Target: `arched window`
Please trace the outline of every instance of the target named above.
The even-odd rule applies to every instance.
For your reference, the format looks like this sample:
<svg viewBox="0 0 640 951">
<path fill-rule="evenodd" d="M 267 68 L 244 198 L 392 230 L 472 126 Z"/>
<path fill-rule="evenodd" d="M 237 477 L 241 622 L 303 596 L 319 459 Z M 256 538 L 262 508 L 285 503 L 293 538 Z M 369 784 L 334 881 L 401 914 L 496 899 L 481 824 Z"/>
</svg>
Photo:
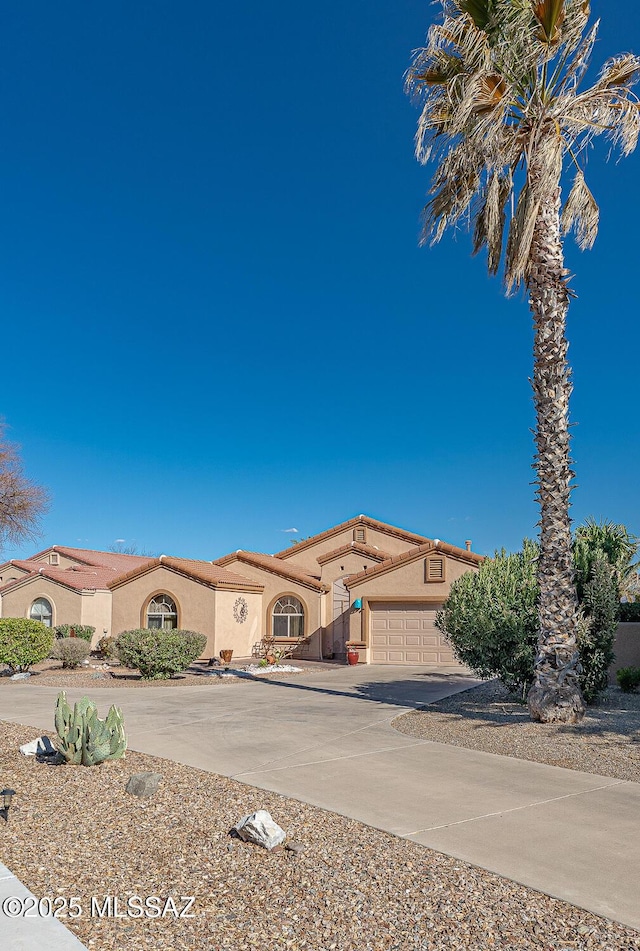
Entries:
<svg viewBox="0 0 640 951">
<path fill-rule="evenodd" d="M 53 613 L 51 604 L 46 598 L 38 598 L 32 604 L 30 612 L 30 618 L 42 622 L 48 627 L 52 626 Z"/>
<path fill-rule="evenodd" d="M 149 603 L 147 610 L 147 628 L 152 629 L 173 629 L 177 627 L 177 611 L 175 602 L 166 594 L 158 594 Z"/>
<path fill-rule="evenodd" d="M 286 596 L 280 598 L 274 605 L 272 613 L 272 629 L 274 637 L 289 637 L 296 638 L 304 636 L 304 609 L 302 604 L 296 597 Z"/>
</svg>

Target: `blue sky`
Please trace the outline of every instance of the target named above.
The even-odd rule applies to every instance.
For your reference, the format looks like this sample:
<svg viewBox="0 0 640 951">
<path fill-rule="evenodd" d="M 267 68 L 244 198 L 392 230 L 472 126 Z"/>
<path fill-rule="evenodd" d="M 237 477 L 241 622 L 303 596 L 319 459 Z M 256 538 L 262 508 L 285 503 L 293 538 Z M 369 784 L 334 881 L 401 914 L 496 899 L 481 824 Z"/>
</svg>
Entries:
<svg viewBox="0 0 640 951">
<path fill-rule="evenodd" d="M 419 217 L 430 175 L 412 157 L 416 112 L 401 88 L 411 49 L 421 45 L 435 8 L 425 1 L 330 0 L 320 6 L 243 0 L 233 5 L 201 0 L 54 4 L 35 0 L 4 10 L 0 103 L 0 282 L 3 352 L 1 409 L 31 477 L 48 487 L 53 500 L 38 543 L 107 548 L 118 538 L 145 550 L 208 559 L 239 547 L 271 552 L 287 546 L 293 526 L 302 537 L 363 512 L 384 520 L 488 554 L 536 532 L 532 480 L 531 323 L 525 297 L 504 300 L 499 280 L 489 279 L 465 232 L 449 236 L 435 249 L 418 248 Z M 640 153 L 618 163 L 599 149 L 589 158 L 588 179 L 601 207 L 601 230 L 594 250 L 583 254 L 566 244 L 577 295 L 569 316 L 576 480 L 572 512 L 577 523 L 589 515 L 614 519 L 640 534 L 637 357 L 640 347 L 636 283 Z M 631 0 L 617 0 L 615 16 L 597 0 L 593 10 L 604 17 L 594 62 L 628 49 L 640 52 L 640 14 Z M 36 549 L 5 550 L 10 558 Z"/>
</svg>

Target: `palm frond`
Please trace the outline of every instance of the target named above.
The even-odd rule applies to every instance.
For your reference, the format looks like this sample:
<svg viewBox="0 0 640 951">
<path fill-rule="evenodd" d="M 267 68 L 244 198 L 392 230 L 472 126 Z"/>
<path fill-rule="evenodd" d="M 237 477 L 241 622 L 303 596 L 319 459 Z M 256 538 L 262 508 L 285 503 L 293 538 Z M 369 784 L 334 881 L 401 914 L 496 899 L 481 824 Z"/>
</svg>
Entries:
<svg viewBox="0 0 640 951">
<path fill-rule="evenodd" d="M 523 186 L 519 196 L 515 214 L 511 221 L 507 243 L 505 269 L 505 285 L 509 294 L 525 280 L 529 270 L 530 254 L 540 202 L 534 198 L 529 183 Z"/>
<path fill-rule="evenodd" d="M 562 213 L 562 229 L 565 234 L 572 230 L 575 232 L 578 245 L 583 250 L 591 248 L 597 236 L 599 220 L 599 208 L 592 194 L 586 184 L 583 172 L 579 169 L 576 174 L 574 181 Z"/>
<path fill-rule="evenodd" d="M 425 47 L 415 52 L 406 78 L 406 89 L 422 105 L 416 136 L 416 155 L 421 162 L 438 162 L 424 211 L 422 240 L 439 240 L 445 228 L 466 219 L 474 227 L 474 251 L 487 246 L 489 271 L 495 274 L 502 251 L 505 258 L 505 281 L 509 291 L 526 279 L 536 217 L 542 204 L 557 200 L 563 173 L 563 163 L 570 154 L 577 165 L 583 152 L 597 136 L 605 135 L 625 156 L 635 149 L 640 133 L 640 108 L 631 88 L 640 78 L 640 58 L 627 52 L 608 61 L 591 89 L 580 90 L 597 37 L 598 22 L 589 29 L 589 0 L 439 0 L 442 16 L 428 31 Z M 597 207 L 582 175 L 574 180 L 564 211 L 563 229 L 574 233 L 580 247 L 590 247 L 597 231 Z M 507 203 L 518 167 L 526 171 L 527 187 L 520 191 L 516 211 L 510 215 Z M 509 218 L 508 238 L 504 245 L 503 232 Z"/>
<path fill-rule="evenodd" d="M 565 16 L 565 0 L 533 0 L 533 9 L 534 15 L 540 26 L 541 30 L 541 34 L 540 38 L 545 42 L 552 45 L 557 45 L 561 39 L 561 29 Z"/>
<path fill-rule="evenodd" d="M 496 170 L 492 174 L 488 185 L 484 190 L 482 200 L 475 219 L 474 245 L 473 254 L 478 253 L 486 244 L 488 253 L 488 269 L 490 273 L 495 275 L 499 268 L 502 252 L 503 237 L 506 218 L 506 205 L 512 190 L 511 176 Z"/>
</svg>

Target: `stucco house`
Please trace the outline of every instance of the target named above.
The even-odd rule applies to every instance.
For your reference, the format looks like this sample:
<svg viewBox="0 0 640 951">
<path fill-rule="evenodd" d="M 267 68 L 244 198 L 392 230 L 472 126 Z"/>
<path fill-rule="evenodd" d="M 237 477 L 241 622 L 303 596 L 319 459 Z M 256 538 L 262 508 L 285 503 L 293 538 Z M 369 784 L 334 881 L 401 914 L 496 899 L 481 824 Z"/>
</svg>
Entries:
<svg viewBox="0 0 640 951">
<path fill-rule="evenodd" d="M 151 558 L 55 546 L 24 560 L 15 560 L 0 566 L 0 613 L 4 616 L 32 616 L 49 624 L 70 623 L 92 624 L 96 629 L 94 640 L 134 627 L 181 627 L 208 635 L 203 657 L 216 657 L 221 649 L 231 648 L 236 656 L 247 657 L 264 636 L 286 645 L 295 640 L 297 658 L 344 658 L 347 642 L 358 646 L 361 663 L 457 665 L 450 648 L 434 626 L 435 617 L 449 591 L 452 581 L 464 572 L 476 570 L 483 559 L 467 547 L 461 548 L 360 515 L 272 555 L 239 550 L 210 562 L 163 556 Z"/>
<path fill-rule="evenodd" d="M 298 655 L 313 657 L 343 657 L 347 641 L 358 648 L 361 661 L 368 663 L 458 666 L 449 646 L 434 625 L 435 617 L 449 591 L 452 581 L 466 571 L 477 570 L 483 558 L 470 550 L 470 542 L 462 549 L 361 515 L 271 555 L 236 550 L 214 563 L 263 584 L 262 629 L 275 637 L 293 636 L 294 630 L 285 628 L 279 614 L 288 612 L 297 631 L 303 630 L 305 638 Z"/>
</svg>

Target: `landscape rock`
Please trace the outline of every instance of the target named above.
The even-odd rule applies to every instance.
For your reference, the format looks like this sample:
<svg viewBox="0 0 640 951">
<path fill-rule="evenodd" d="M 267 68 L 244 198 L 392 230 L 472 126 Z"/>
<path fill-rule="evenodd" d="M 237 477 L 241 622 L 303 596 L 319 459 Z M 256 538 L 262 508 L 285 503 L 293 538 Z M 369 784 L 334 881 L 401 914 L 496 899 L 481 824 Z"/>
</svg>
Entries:
<svg viewBox="0 0 640 951">
<path fill-rule="evenodd" d="M 23 755 L 30 756 L 42 755 L 43 756 L 53 756 L 57 754 L 57 751 L 53 745 L 49 737 L 45 736 L 40 736 L 34 740 L 21 746 L 19 750 Z"/>
<path fill-rule="evenodd" d="M 127 783 L 126 790 L 129 794 L 142 798 L 150 797 L 157 791 L 159 783 L 162 778 L 162 774 L 151 772 L 140 772 L 132 775 Z"/>
<path fill-rule="evenodd" d="M 246 816 L 235 826 L 235 830 L 243 841 L 254 843 L 270 850 L 283 843 L 287 835 L 282 828 L 276 824 L 267 810 L 259 810 Z"/>
<path fill-rule="evenodd" d="M 31 676 L 30 672 L 21 672 L 11 675 L 10 678 L 13 681 L 27 680 Z"/>
</svg>

